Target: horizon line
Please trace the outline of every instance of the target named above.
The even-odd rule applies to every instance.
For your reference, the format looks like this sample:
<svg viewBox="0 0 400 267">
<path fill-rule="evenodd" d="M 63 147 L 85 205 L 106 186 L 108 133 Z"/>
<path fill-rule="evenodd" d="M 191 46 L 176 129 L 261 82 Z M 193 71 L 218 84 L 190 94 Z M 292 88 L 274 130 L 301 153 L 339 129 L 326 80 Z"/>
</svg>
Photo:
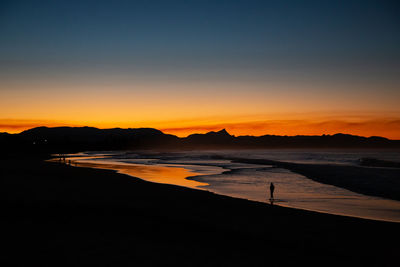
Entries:
<svg viewBox="0 0 400 267">
<path fill-rule="evenodd" d="M 165 134 L 171 135 L 175 136 L 179 138 L 185 138 L 191 135 L 199 134 L 203 134 L 220 132 L 225 130 L 230 136 L 237 137 L 248 136 L 252 137 L 273 136 L 285 137 L 314 136 L 325 136 L 344 135 L 360 137 L 367 138 L 383 138 L 392 141 L 400 141 L 400 139 L 392 139 L 382 136 L 373 135 L 369 136 L 358 135 L 354 134 L 339 132 L 332 134 L 308 134 L 286 135 L 272 134 L 252 135 L 248 134 L 242 135 L 238 135 L 230 134 L 229 131 L 224 128 L 217 130 L 210 131 L 203 133 L 192 133 L 185 136 L 180 136 L 173 134 L 164 132 L 163 129 L 159 129 L 152 127 L 145 127 L 127 128 L 117 127 L 103 128 L 92 126 L 87 125 L 81 126 L 71 126 L 67 125 L 57 126 L 49 126 L 41 125 L 43 126 L 38 126 L 23 130 L 19 132 L 12 133 L 8 132 L 0 132 L 2 134 L 18 135 L 26 131 L 32 130 L 38 128 L 46 128 L 50 129 L 59 128 L 92 128 L 100 130 L 109 130 L 116 129 L 127 130 L 148 129 L 152 129 L 157 130 Z"/>
</svg>

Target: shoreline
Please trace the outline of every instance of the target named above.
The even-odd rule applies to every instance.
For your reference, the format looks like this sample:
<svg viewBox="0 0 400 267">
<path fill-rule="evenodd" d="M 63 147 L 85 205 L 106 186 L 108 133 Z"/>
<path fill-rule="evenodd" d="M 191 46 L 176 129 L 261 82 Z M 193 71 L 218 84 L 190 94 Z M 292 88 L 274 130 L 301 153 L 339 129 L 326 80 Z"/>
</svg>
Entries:
<svg viewBox="0 0 400 267">
<path fill-rule="evenodd" d="M 400 173 L 400 169 L 396 168 L 367 167 L 344 165 L 314 164 L 304 164 L 262 159 L 232 158 L 225 158 L 240 163 L 245 163 L 263 165 L 271 165 L 286 169 L 304 176 L 312 180 L 322 183 L 335 186 L 365 195 L 390 199 L 400 201 Z M 383 183 L 381 179 L 385 180 Z"/>
<path fill-rule="evenodd" d="M 118 173 L 129 175 L 131 177 L 140 179 L 151 182 L 181 186 L 198 190 L 208 191 L 219 195 L 237 198 L 269 204 L 268 200 L 261 200 L 257 198 L 254 198 L 221 192 L 212 189 L 213 187 L 201 178 L 203 175 L 207 176 L 208 174 L 195 173 L 183 165 L 171 166 L 166 167 L 162 164 L 163 167 L 159 167 L 151 165 L 135 166 L 143 164 L 134 164 L 113 162 L 79 161 L 79 158 L 67 157 L 66 162 L 72 159 L 72 164 L 79 164 L 79 167 L 85 167 L 101 169 L 109 169 L 114 170 Z M 321 213 L 372 220 L 387 222 L 400 223 L 397 215 L 393 213 L 392 215 L 373 213 L 368 212 L 368 210 L 347 210 L 344 205 L 342 209 L 332 206 L 329 210 L 322 208 L 318 209 L 315 205 L 292 204 L 286 204 L 278 201 L 273 204 L 285 207 Z M 380 205 L 389 205 L 393 208 L 400 206 L 396 203 L 391 203 L 389 199 L 379 198 L 375 201 L 388 202 Z M 292 164 L 278 161 L 264 160 L 269 165 L 274 163 L 278 165 Z M 153 171 L 158 168 L 170 169 L 167 171 L 158 171 L 149 176 L 149 172 L 155 172 Z M 251 159 L 240 160 L 236 159 L 237 162 L 254 161 Z M 168 173 L 170 173 L 172 177 L 168 178 Z M 90 159 L 90 157 L 84 157 L 83 159 Z M 204 185 L 211 186 L 211 188 L 205 187 Z M 378 208 L 375 206 L 371 206 L 371 208 Z M 186 170 L 183 172 L 179 170 L 184 169 Z M 299 164 L 303 166 L 308 164 Z M 142 168 L 146 171 L 141 171 Z M 164 175 L 163 178 L 159 176 Z"/>
<path fill-rule="evenodd" d="M 12 258 L 15 266 L 24 266 L 17 254 L 23 254 L 30 259 L 33 265 L 58 265 L 81 266 L 92 264 L 99 266 L 137 264 L 148 266 L 171 264 L 180 265 L 213 266 L 217 265 L 248 266 L 265 264 L 265 256 L 275 265 L 286 266 L 301 263 L 317 265 L 327 257 L 331 259 L 328 265 L 335 266 L 339 264 L 372 266 L 380 263 L 390 265 L 397 261 L 397 253 L 400 248 L 397 241 L 400 237 L 400 225 L 396 223 L 376 221 L 293 209 L 219 195 L 205 191 L 164 184 L 151 183 L 112 171 L 87 168 L 75 168 L 61 164 L 34 160 L 1 160 L 0 164 L 6 188 L 5 201 L 6 205 L 5 214 L 6 229 L 14 234 L 12 238 L 4 240 L 8 245 L 5 257 Z"/>
<path fill-rule="evenodd" d="M 168 167 L 162 166 L 154 166 L 146 165 L 146 170 L 139 164 L 135 164 L 123 163 L 119 162 L 117 163 L 113 163 L 109 162 L 105 163 L 91 161 L 85 162 L 87 161 L 69 160 L 72 158 L 68 157 L 65 159 L 71 163 L 64 162 L 59 162 L 61 164 L 66 164 L 73 167 L 90 168 L 108 170 L 113 170 L 120 174 L 127 175 L 131 177 L 145 181 L 163 184 L 168 184 L 180 186 L 188 188 L 197 189 L 202 189 L 197 186 L 204 186 L 209 184 L 200 182 L 193 180 L 186 179 L 187 177 L 201 175 L 201 174 L 189 169 L 181 167 L 171 167 L 172 169 Z M 158 174 L 163 175 L 173 180 L 176 183 L 163 183 Z M 58 160 L 50 159 L 49 162 L 53 162 L 58 163 Z M 145 177 L 139 177 L 138 174 L 143 176 Z"/>
</svg>

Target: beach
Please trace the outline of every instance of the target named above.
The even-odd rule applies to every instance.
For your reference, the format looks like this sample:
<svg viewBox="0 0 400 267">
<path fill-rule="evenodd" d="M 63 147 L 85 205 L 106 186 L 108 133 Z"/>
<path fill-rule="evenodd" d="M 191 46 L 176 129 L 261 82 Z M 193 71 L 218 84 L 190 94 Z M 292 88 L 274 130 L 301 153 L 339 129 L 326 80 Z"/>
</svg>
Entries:
<svg viewBox="0 0 400 267">
<path fill-rule="evenodd" d="M 232 150 L 206 151 L 166 152 L 110 151 L 84 152 L 67 155 L 65 162 L 74 166 L 87 167 L 112 170 L 151 182 L 170 184 L 209 191 L 221 195 L 261 202 L 270 203 L 269 190 L 270 183 L 274 183 L 277 187 L 274 203 L 286 207 L 368 219 L 396 222 L 400 222 L 400 201 L 391 199 L 391 195 L 399 195 L 399 185 L 400 169 L 395 168 L 359 166 L 359 158 L 366 155 L 374 155 L 380 158 L 391 157 L 397 159 L 398 153 L 379 152 L 373 151 L 365 152 L 351 152 L 347 150 L 337 151 L 308 151 L 302 150 L 288 151 L 264 150 L 254 151 Z M 51 161 L 60 161 L 57 157 Z M 359 190 L 366 188 L 370 190 Z"/>
<path fill-rule="evenodd" d="M 103 266 L 157 266 L 174 265 L 197 266 L 287 266 L 297 264 L 333 266 L 392 266 L 397 260 L 397 253 L 399 249 L 400 227 L 398 223 L 383 222 L 318 213 L 223 196 L 205 191 L 164 184 L 152 183 L 108 170 L 75 167 L 36 159 L 7 159 L 0 162 L 4 189 L 3 200 L 6 205 L 4 211 L 7 237 L 3 241 L 7 246 L 1 260 L 12 262 L 14 266 L 86 266 L 90 265 Z"/>
</svg>

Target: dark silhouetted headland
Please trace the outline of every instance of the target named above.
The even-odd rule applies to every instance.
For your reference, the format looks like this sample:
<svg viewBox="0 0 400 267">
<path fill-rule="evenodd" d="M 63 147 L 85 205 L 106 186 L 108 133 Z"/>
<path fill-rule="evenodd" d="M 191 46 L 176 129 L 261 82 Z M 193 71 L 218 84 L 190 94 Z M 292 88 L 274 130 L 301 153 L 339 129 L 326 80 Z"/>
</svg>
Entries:
<svg viewBox="0 0 400 267">
<path fill-rule="evenodd" d="M 400 140 L 391 140 L 381 137 L 364 137 L 345 134 L 340 134 L 316 136 L 278 136 L 274 135 L 254 136 L 232 136 L 224 129 L 220 131 L 203 134 L 193 134 L 183 138 L 164 133 L 158 130 L 149 128 L 127 129 L 116 128 L 110 129 L 99 129 L 91 127 L 57 127 L 53 128 L 43 127 L 38 127 L 16 134 L 10 134 L 4 133 L 0 134 L 0 144 L 4 153 L 39 153 L 74 152 L 88 150 L 146 149 L 161 149 L 174 150 L 197 149 L 251 149 L 274 148 L 383 148 L 387 149 L 400 148 Z"/>
</svg>

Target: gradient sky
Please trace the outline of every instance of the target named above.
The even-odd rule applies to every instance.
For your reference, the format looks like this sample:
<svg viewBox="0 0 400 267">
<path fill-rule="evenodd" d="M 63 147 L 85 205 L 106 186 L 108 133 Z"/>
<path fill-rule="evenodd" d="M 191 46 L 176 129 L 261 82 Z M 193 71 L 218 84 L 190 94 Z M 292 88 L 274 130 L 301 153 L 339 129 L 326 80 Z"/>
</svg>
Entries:
<svg viewBox="0 0 400 267">
<path fill-rule="evenodd" d="M 0 4 L 0 131 L 17 132 L 40 125 L 55 126 L 65 125 L 78 126 L 88 125 L 102 128 L 117 127 L 152 127 L 182 136 L 195 132 L 203 132 L 225 128 L 233 134 L 279 134 L 284 135 L 349 133 L 367 136 L 376 135 L 400 139 L 400 6 L 397 1 L 249 1 L 189 1 L 82 1 L 34 1 L 2 0 Z"/>
</svg>

